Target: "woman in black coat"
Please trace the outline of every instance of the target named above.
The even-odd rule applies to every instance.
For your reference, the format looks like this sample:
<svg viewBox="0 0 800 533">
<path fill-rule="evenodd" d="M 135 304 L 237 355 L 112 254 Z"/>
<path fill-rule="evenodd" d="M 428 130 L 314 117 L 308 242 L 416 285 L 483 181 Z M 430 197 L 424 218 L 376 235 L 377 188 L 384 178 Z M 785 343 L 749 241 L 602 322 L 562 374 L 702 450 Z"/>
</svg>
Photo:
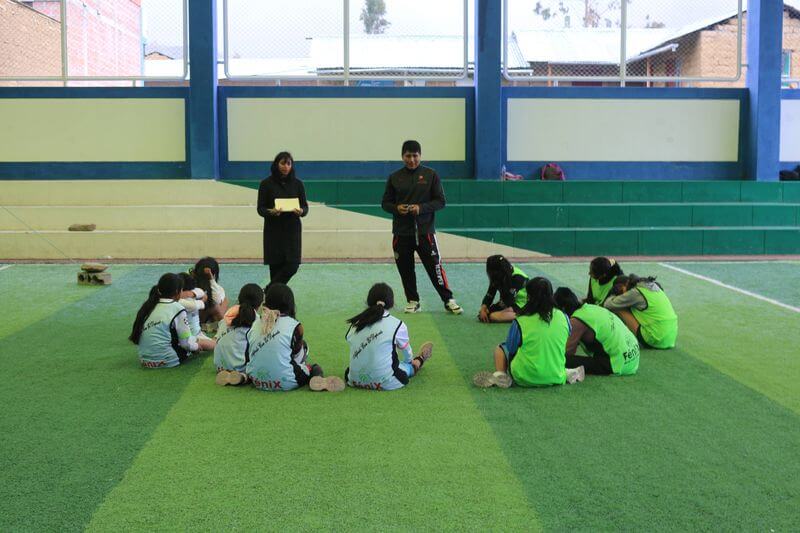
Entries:
<svg viewBox="0 0 800 533">
<path fill-rule="evenodd" d="M 277 282 L 286 284 L 297 271 L 301 262 L 301 238 L 302 228 L 300 217 L 307 216 L 308 208 L 304 186 L 301 180 L 296 178 L 293 158 L 289 152 L 280 152 L 275 158 L 271 166 L 271 175 L 266 179 L 262 180 L 259 186 L 257 208 L 258 214 L 264 218 L 263 243 L 264 264 L 269 265 L 270 275 L 270 284 Z M 274 206 L 276 198 L 298 198 L 300 208 L 289 211 L 281 211 Z"/>
</svg>

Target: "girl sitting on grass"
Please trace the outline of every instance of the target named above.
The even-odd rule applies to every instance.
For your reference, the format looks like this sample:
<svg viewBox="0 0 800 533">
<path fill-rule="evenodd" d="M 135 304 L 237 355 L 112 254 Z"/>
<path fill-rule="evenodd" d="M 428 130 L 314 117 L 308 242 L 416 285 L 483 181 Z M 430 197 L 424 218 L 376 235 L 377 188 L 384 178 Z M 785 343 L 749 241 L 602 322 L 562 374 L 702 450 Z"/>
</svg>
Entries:
<svg viewBox="0 0 800 533">
<path fill-rule="evenodd" d="M 238 304 L 231 307 L 220 322 L 216 337 L 217 342 L 214 352 L 214 362 L 217 373 L 216 378 L 216 385 L 239 385 L 247 382 L 246 366 L 250 359 L 248 335 L 253 324 L 259 320 L 258 312 L 264 302 L 264 293 L 259 285 L 251 283 L 242 287 L 238 297 Z"/>
<path fill-rule="evenodd" d="M 660 284 L 655 281 L 655 277 L 641 278 L 633 273 L 628 276 L 621 276 L 616 279 L 612 296 L 605 302 L 604 306 L 617 314 L 629 329 L 634 333 L 645 348 L 666 349 L 675 347 L 678 330 L 678 319 L 671 303 Z"/>
<path fill-rule="evenodd" d="M 591 304 L 602 305 L 610 293 L 617 276 L 623 275 L 623 271 L 619 265 L 615 260 L 604 257 L 597 257 L 591 260 L 589 274 L 590 277 L 587 295 L 585 301 Z"/>
<path fill-rule="evenodd" d="M 566 369 L 565 351 L 569 333 L 569 321 L 563 312 L 555 308 L 552 285 L 545 277 L 535 277 L 526 284 L 528 300 L 511 326 L 505 342 L 495 348 L 494 355 L 495 372 L 478 372 L 472 380 L 476 386 L 484 388 L 495 386 L 508 389 L 513 383 L 525 387 L 536 387 L 578 382 L 584 380 L 585 372 L 583 366 L 573 369 Z"/>
<path fill-rule="evenodd" d="M 183 288 L 179 302 L 186 310 L 192 336 L 196 338 L 201 351 L 212 351 L 216 344 L 214 340 L 210 338 L 202 331 L 200 321 L 200 311 L 204 309 L 207 301 L 207 296 L 204 290 L 197 287 L 194 278 L 189 274 L 184 272 L 179 274 L 182 280 Z"/>
<path fill-rule="evenodd" d="M 254 323 L 247 336 L 250 349 L 250 360 L 245 367 L 247 375 L 257 389 L 264 391 L 289 391 L 308 385 L 311 390 L 337 392 L 344 390 L 344 381 L 336 376 L 324 377 L 321 366 L 308 364 L 308 344 L 303 340 L 304 329 L 301 323 L 295 319 L 296 309 L 293 293 L 287 285 L 280 283 L 271 283 L 267 289 L 260 319 Z"/>
<path fill-rule="evenodd" d="M 570 317 L 570 334 L 566 348 L 566 367 L 571 368 L 584 367 L 587 374 L 608 375 L 629 375 L 638 372 L 640 354 L 639 343 L 636 337 L 614 313 L 603 307 L 581 302 L 572 290 L 566 287 L 560 287 L 555 292 L 556 307 Z M 575 353 L 580 344 L 589 356 L 580 356 Z"/>
<path fill-rule="evenodd" d="M 190 352 L 195 352 L 199 350 L 196 338 L 192 336 L 186 311 L 178 301 L 182 290 L 182 279 L 176 274 L 168 273 L 161 276 L 157 284 L 151 288 L 148 298 L 141 306 L 136 316 L 129 339 L 138 346 L 138 352 L 141 364 L 146 368 L 164 368 L 177 366 L 188 358 Z"/>
<path fill-rule="evenodd" d="M 489 279 L 489 287 L 483 299 L 478 318 L 482 323 L 497 322 L 512 322 L 527 300 L 527 294 L 525 290 L 525 285 L 529 278 L 522 270 L 511 264 L 503 255 L 494 255 L 487 258 L 486 263 L 486 272 Z M 499 292 L 499 300 L 493 304 L 495 296 Z"/>
<path fill-rule="evenodd" d="M 201 288 L 207 295 L 207 302 L 205 308 L 200 311 L 200 320 L 201 324 L 212 323 L 212 327 L 208 330 L 216 330 L 215 326 L 223 317 L 228 308 L 228 300 L 224 288 L 218 283 L 220 275 L 220 270 L 219 263 L 212 257 L 203 257 L 197 261 L 194 267 L 190 270 L 190 274 L 194 277 L 197 287 Z"/>
<path fill-rule="evenodd" d="M 410 345 L 408 329 L 403 321 L 394 317 L 388 311 L 394 307 L 394 296 L 391 287 L 385 283 L 377 283 L 371 287 L 367 297 L 367 307 L 364 311 L 348 320 L 350 326 L 345 336 L 350 348 L 350 364 L 344 375 L 347 384 L 353 387 L 372 390 L 397 390 L 407 385 L 411 377 L 415 376 L 432 354 L 433 343 L 429 342 L 423 343 L 418 356 L 414 356 Z"/>
</svg>

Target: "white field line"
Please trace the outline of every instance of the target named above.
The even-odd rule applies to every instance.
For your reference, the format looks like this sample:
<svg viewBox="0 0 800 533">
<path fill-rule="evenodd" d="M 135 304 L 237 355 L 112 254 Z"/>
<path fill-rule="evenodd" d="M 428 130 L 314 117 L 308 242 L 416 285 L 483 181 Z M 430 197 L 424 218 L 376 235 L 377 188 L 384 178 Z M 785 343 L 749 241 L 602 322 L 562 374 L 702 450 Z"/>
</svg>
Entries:
<svg viewBox="0 0 800 533">
<path fill-rule="evenodd" d="M 661 266 L 678 272 L 707 282 L 751 297 L 777 306 L 800 314 L 800 308 L 793 306 L 784 303 L 764 296 L 741 288 L 726 284 L 718 280 L 705 276 L 664 263 L 658 263 Z"/>
<path fill-rule="evenodd" d="M 10 264 L 0 267 L 0 271 L 2 271 L 10 268 L 15 265 L 13 264 Z"/>
</svg>

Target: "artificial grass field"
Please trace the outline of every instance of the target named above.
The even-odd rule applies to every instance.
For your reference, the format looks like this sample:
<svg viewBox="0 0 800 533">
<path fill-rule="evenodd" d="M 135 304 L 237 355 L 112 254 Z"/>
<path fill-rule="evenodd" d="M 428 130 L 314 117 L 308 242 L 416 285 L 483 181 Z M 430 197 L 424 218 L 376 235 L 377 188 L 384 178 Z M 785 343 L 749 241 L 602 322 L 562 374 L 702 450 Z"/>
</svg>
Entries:
<svg viewBox="0 0 800 533">
<path fill-rule="evenodd" d="M 677 349 L 665 352 L 644 350 L 636 377 L 588 377 L 583 384 L 545 389 L 479 390 L 470 383 L 475 371 L 491 369 L 491 348 L 506 337 L 507 325 L 480 325 L 474 318 L 486 285 L 483 264 L 450 264 L 446 274 L 466 315 L 446 315 L 421 267 L 417 271 L 425 313 L 405 316 L 415 348 L 428 339 L 435 343 L 433 358 L 405 390 L 383 393 L 347 389 L 344 393 L 262 393 L 250 388 L 215 387 L 212 355 L 204 355 L 176 369 L 146 370 L 139 367 L 135 346 L 126 341 L 135 312 L 161 273 L 185 269 L 187 265 L 114 265 L 112 287 L 77 287 L 75 265 L 13 265 L 0 271 L 0 290 L 7 312 L 0 326 L 0 530 L 239 530 L 327 529 L 350 530 L 418 529 L 533 530 L 797 530 L 800 526 L 800 361 L 800 314 L 652 263 L 622 263 L 626 272 L 658 275 L 681 320 Z M 405 303 L 394 264 L 306 264 L 291 282 L 312 356 L 329 373 L 341 375 L 348 362 L 344 320 L 360 311 L 371 283 L 386 280 L 394 287 L 399 308 Z M 800 262 L 769 263 L 673 263 L 687 270 L 800 307 Z M 520 264 L 530 276 L 541 275 L 585 293 L 587 264 Z M 265 266 L 222 264 L 221 282 L 233 302 L 242 284 L 265 281 Z"/>
</svg>

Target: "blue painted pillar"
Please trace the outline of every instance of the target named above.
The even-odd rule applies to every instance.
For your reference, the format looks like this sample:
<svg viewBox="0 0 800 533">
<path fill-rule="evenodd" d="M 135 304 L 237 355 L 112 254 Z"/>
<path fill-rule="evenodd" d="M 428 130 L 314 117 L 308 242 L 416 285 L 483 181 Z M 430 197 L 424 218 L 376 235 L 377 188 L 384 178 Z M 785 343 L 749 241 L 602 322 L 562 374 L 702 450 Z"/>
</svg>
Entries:
<svg viewBox="0 0 800 533">
<path fill-rule="evenodd" d="M 217 116 L 217 47 L 216 0 L 192 0 L 189 4 L 189 33 L 190 89 L 188 126 L 189 130 L 189 143 L 188 152 L 191 178 L 214 179 L 219 176 Z"/>
<path fill-rule="evenodd" d="M 749 94 L 749 122 L 748 126 L 747 151 L 745 155 L 746 177 L 751 180 L 766 181 L 777 181 L 779 177 L 780 117 L 781 95 L 781 71 L 783 2 L 779 0 L 750 0 L 748 4 L 747 21 L 747 59 L 748 67 L 746 81 Z"/>
<path fill-rule="evenodd" d="M 475 0 L 475 48 L 474 52 L 475 64 L 475 124 L 475 178 L 480 179 L 498 179 L 502 165 L 502 136 L 501 65 L 502 13 L 501 2 L 497 0 Z"/>
</svg>

